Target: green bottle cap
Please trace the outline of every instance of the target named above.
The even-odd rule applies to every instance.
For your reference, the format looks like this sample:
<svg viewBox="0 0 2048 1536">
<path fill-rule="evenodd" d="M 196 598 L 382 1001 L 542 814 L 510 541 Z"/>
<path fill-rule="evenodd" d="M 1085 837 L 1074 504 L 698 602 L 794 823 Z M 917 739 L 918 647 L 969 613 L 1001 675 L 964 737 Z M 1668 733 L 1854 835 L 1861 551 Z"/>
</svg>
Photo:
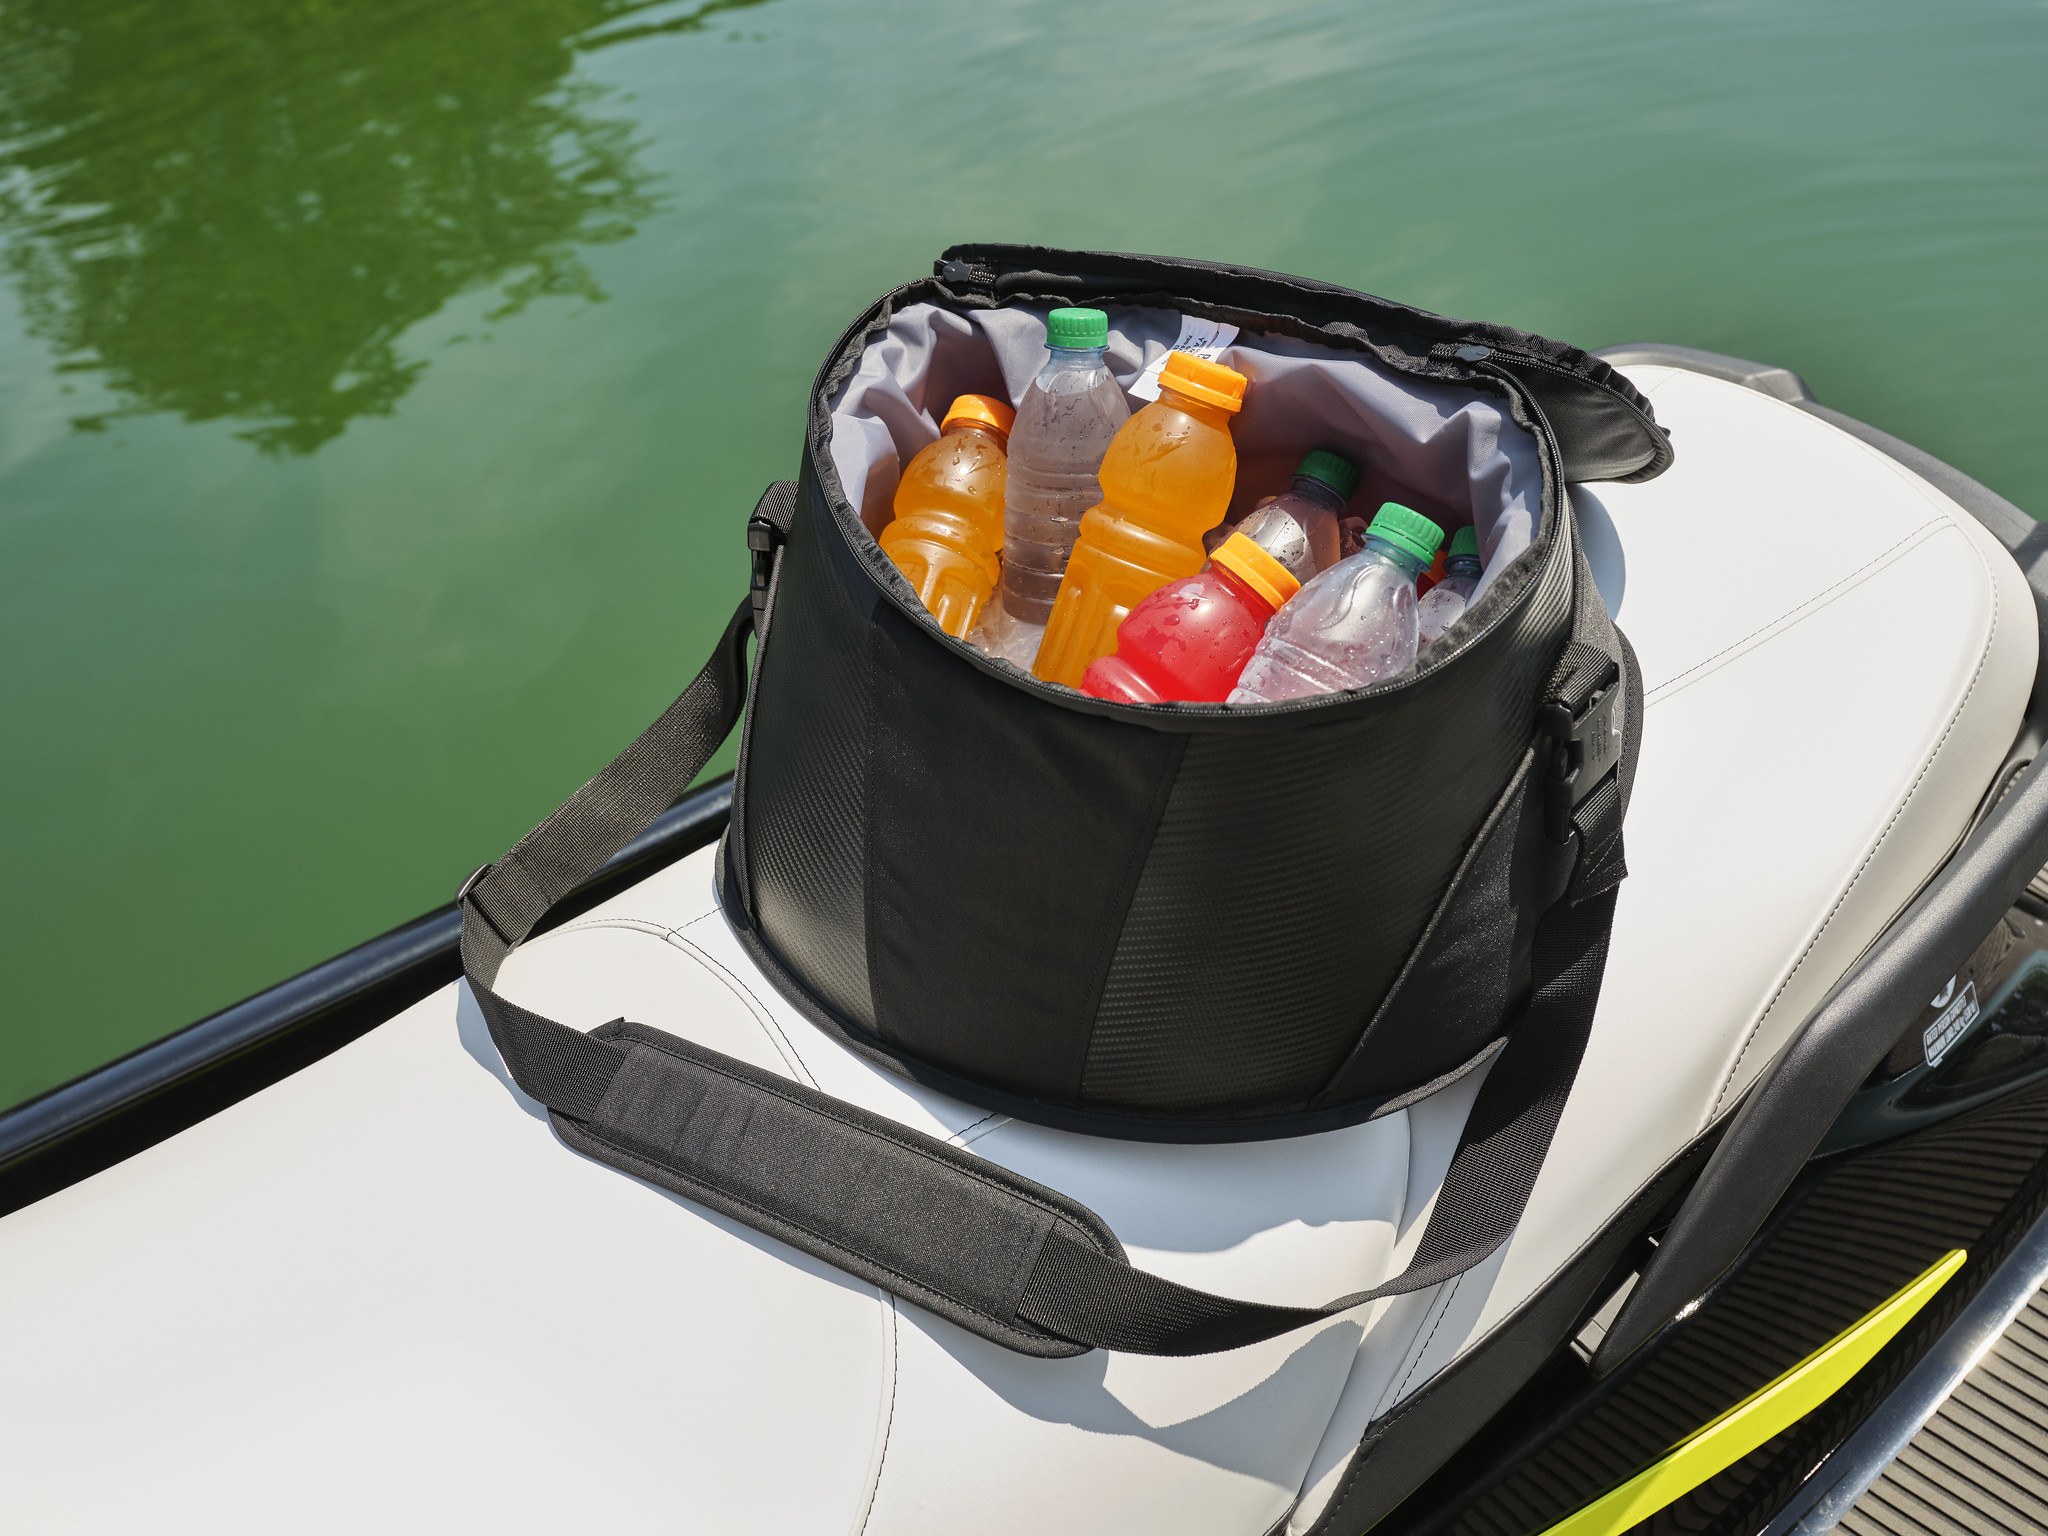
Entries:
<svg viewBox="0 0 2048 1536">
<path fill-rule="evenodd" d="M 1447 558 L 1467 557 L 1478 558 L 1479 552 L 1476 531 L 1473 527 L 1465 526 L 1455 531 L 1451 538 L 1447 552 Z"/>
<path fill-rule="evenodd" d="M 1359 478 L 1358 470 L 1342 456 L 1329 450 L 1319 448 L 1306 453 L 1294 473 L 1315 479 L 1346 499 L 1355 491 Z"/>
<path fill-rule="evenodd" d="M 1103 348 L 1109 343 L 1106 312 L 1089 308 L 1061 308 L 1050 311 L 1047 320 L 1047 347 L 1070 349 Z"/>
<path fill-rule="evenodd" d="M 1426 566 L 1430 563 L 1443 539 L 1442 530 L 1430 519 L 1404 506 L 1389 501 L 1382 506 L 1368 527 L 1368 536 L 1382 539 L 1409 553 Z"/>
</svg>

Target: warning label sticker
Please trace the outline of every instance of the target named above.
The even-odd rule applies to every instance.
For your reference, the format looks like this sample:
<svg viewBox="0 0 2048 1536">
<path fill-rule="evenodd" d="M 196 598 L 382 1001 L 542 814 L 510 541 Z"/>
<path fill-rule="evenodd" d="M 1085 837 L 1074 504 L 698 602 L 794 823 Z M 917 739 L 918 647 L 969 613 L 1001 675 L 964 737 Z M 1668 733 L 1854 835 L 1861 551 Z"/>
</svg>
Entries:
<svg viewBox="0 0 2048 1536">
<path fill-rule="evenodd" d="M 1968 1030 L 1978 1017 L 1979 1011 L 1973 980 L 1948 1005 L 1935 1021 L 1926 1027 L 1923 1034 L 1925 1060 L 1929 1066 L 1937 1065 L 1951 1048 Z"/>
</svg>

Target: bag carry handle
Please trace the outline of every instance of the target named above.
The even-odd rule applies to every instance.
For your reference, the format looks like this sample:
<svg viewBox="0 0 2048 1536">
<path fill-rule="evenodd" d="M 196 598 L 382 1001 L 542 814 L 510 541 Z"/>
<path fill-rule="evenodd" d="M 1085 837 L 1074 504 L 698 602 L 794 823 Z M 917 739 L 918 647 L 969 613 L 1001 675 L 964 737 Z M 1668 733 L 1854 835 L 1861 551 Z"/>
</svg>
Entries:
<svg viewBox="0 0 2048 1536">
<path fill-rule="evenodd" d="M 1482 1261 L 1512 1232 L 1528 1200 L 1582 1057 L 1601 983 L 1622 863 L 1620 831 L 1641 730 L 1640 673 L 1627 642 L 1611 624 L 1576 547 L 1573 634 L 1546 691 L 1543 719 L 1573 727 L 1550 740 L 1552 808 L 1578 843 L 1565 893 L 1535 928 L 1530 1001 L 1477 1096 L 1410 1268 L 1379 1286 L 1310 1308 L 1258 1304 L 1198 1291 L 1133 1267 L 1108 1224 L 1082 1204 L 946 1142 L 694 1043 L 618 1019 L 587 1034 L 519 1006 L 491 989 L 505 958 L 548 911 L 680 797 L 736 724 L 745 699 L 745 641 L 768 605 L 798 491 L 790 481 L 771 484 L 750 522 L 756 578 L 700 673 L 649 729 L 501 858 L 475 872 L 460 890 L 464 974 L 514 1082 L 550 1109 L 552 1123 L 571 1147 L 726 1215 L 1020 1353 L 1055 1359 L 1098 1348 L 1172 1357 L 1227 1350 L 1276 1336 L 1379 1298 L 1428 1288 Z M 1621 747 L 1612 772 L 1587 783 L 1611 718 Z"/>
</svg>

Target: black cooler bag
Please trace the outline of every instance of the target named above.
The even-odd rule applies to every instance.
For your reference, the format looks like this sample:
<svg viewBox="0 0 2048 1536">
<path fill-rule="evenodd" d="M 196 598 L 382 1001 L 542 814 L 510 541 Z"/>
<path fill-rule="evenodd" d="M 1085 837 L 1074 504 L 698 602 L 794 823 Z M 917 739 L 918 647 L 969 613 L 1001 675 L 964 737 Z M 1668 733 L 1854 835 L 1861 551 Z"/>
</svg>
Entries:
<svg viewBox="0 0 2048 1536">
<path fill-rule="evenodd" d="M 1054 1357 L 1099 1347 L 1178 1355 L 1239 1346 L 1379 1296 L 1434 1284 L 1481 1260 L 1513 1230 L 1540 1167 L 1591 1027 L 1622 863 L 1621 830 L 1642 722 L 1640 675 L 1594 588 L 1565 482 L 1654 477 L 1673 457 L 1642 396 L 1598 358 L 1504 327 L 1461 323 L 1318 283 L 1214 264 L 1008 246 L 960 246 L 853 322 L 813 386 L 801 480 L 772 485 L 748 525 L 754 584 L 704 671 L 639 741 L 462 891 L 464 969 L 509 1069 L 572 1147 L 723 1212 L 1017 1350 Z M 1466 613 L 1407 673 L 1362 690 L 1268 705 L 1113 705 L 1043 681 L 943 634 L 873 538 L 898 468 L 964 390 L 1020 397 L 1042 354 L 1042 315 L 1063 304 L 1109 311 L 1112 367 L 1126 386 L 1191 327 L 1236 327 L 1228 362 L 1249 374 L 1234 518 L 1308 446 L 1336 446 L 1364 468 L 1355 513 L 1390 498 L 1481 530 L 1487 577 Z M 1391 1111 L 1491 1062 L 1414 1262 L 1394 1281 L 1314 1310 L 1251 1304 L 1190 1290 L 1131 1267 L 1107 1225 L 1075 1201 L 894 1122 L 688 1042 L 621 1020 L 584 1035 L 491 992 L 502 958 L 549 909 L 680 796 L 741 715 L 746 721 L 719 875 L 724 913 L 757 965 L 820 1029 L 889 1070 L 1003 1114 L 1106 1137 L 1180 1141 L 1255 1140 L 1327 1130 Z"/>
</svg>

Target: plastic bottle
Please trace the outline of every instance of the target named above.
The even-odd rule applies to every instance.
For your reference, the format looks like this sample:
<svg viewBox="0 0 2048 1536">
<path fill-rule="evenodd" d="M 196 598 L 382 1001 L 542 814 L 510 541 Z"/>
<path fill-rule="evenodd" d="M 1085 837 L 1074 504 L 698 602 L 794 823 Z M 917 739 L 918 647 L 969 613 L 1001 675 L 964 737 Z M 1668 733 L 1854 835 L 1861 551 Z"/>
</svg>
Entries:
<svg viewBox="0 0 2048 1536">
<path fill-rule="evenodd" d="M 1321 448 L 1308 453 L 1295 471 L 1289 491 L 1265 501 L 1239 523 L 1234 531 L 1244 534 L 1288 568 L 1298 582 L 1306 583 L 1339 559 L 1340 540 L 1338 522 L 1358 481 L 1358 470 L 1342 456 Z"/>
<path fill-rule="evenodd" d="M 954 399 L 942 423 L 940 438 L 919 451 L 904 469 L 894 500 L 894 520 L 881 532 L 880 543 L 946 633 L 961 639 L 973 628 L 1000 579 L 1006 471 L 1005 442 L 1015 414 L 1007 403 L 993 397 L 969 394 Z"/>
<path fill-rule="evenodd" d="M 1316 577 L 1273 618 L 1228 701 L 1234 703 L 1270 702 L 1362 687 L 1407 669 L 1418 652 L 1415 581 L 1442 542 L 1442 531 L 1425 516 L 1390 502 L 1373 518 L 1363 549 Z"/>
<path fill-rule="evenodd" d="M 1475 529 L 1463 526 L 1452 535 L 1445 561 L 1445 575 L 1417 602 L 1419 648 L 1433 643 L 1463 612 L 1479 582 L 1482 571 Z"/>
<path fill-rule="evenodd" d="M 1218 702 L 1226 699 L 1273 616 L 1301 587 L 1289 568 L 1241 530 L 1223 543 L 1197 575 L 1166 584 L 1137 604 L 1119 627 L 1116 652 L 1095 659 L 1082 675 L 1081 692 L 1130 704 L 1172 701 Z"/>
<path fill-rule="evenodd" d="M 1175 351 L 1160 374 L 1161 396 L 1132 417 L 1117 434 L 1101 466 L 1103 500 L 1086 514 L 1033 668 L 1038 677 L 1076 687 L 1090 662 L 1114 649 L 1117 629 L 1132 607 L 1168 582 L 1197 573 L 1206 560 L 1201 536 L 1223 520 L 1234 485 L 1237 454 L 1230 433 L 1231 418 L 1241 407 L 1247 379 L 1235 370 Z"/>
<path fill-rule="evenodd" d="M 1004 520 L 1004 559 L 999 612 L 990 616 L 991 639 L 1000 653 L 1029 666 L 1050 613 L 1085 513 L 1102 499 L 1098 470 L 1117 432 L 1130 418 L 1129 404 L 1106 364 L 1107 316 L 1103 311 L 1083 308 L 1055 308 L 1047 318 L 1048 358 L 1021 401 L 1010 437 Z"/>
</svg>

